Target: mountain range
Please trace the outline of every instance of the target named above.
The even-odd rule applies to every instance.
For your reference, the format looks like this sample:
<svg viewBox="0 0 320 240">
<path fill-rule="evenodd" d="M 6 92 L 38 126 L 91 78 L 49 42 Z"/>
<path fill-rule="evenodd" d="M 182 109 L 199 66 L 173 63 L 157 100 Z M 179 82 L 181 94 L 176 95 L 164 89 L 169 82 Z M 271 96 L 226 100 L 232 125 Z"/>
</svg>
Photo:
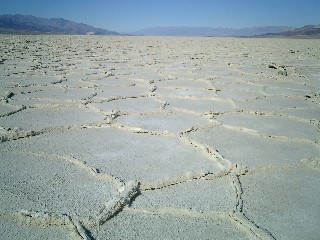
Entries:
<svg viewBox="0 0 320 240">
<path fill-rule="evenodd" d="M 286 26 L 266 26 L 264 27 L 257 27 L 237 29 L 233 28 L 223 28 L 201 27 L 156 27 L 144 29 L 136 32 L 131 33 L 134 35 L 155 36 L 251 36 L 264 34 L 271 33 L 278 33 L 294 29 Z"/>
<path fill-rule="evenodd" d="M 139 31 L 128 33 L 126 33 L 132 35 L 155 36 L 235 36 L 233 37 L 267 36 L 320 36 L 320 25 L 309 25 L 299 28 L 294 28 L 286 26 L 272 26 L 256 27 L 236 29 L 234 28 L 223 28 L 201 27 L 156 27 L 143 29 Z M 69 34 L 84 35 L 88 34 L 99 35 L 121 35 L 117 32 L 94 27 L 83 23 L 78 23 L 60 18 L 41 18 L 29 15 L 19 15 L 21 14 L 13 15 L 8 14 L 4 15 L 0 15 L 0 33 L 15 34 Z"/>
<path fill-rule="evenodd" d="M 102 35 L 118 35 L 119 33 L 113 31 L 109 31 L 104 29 L 98 28 L 81 23 L 78 23 L 60 18 L 50 18 L 52 19 L 35 17 L 30 15 L 13 15 L 7 14 L 5 15 L 0 15 L 0 26 L 1 32 L 8 33 L 25 33 L 23 32 L 32 33 L 43 33 L 70 34 L 83 35 L 87 34 Z"/>
</svg>

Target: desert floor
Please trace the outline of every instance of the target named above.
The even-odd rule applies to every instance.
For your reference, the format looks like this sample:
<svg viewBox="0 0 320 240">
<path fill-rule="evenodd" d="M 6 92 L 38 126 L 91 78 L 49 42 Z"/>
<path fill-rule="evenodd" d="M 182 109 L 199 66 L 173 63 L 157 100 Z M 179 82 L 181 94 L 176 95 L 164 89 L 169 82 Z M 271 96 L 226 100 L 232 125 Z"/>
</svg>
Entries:
<svg viewBox="0 0 320 240">
<path fill-rule="evenodd" d="M 0 214 L 0 239 L 320 239 L 320 126 L 320 39 L 182 38 L 165 37 L 34 36 L 0 35 Z"/>
</svg>

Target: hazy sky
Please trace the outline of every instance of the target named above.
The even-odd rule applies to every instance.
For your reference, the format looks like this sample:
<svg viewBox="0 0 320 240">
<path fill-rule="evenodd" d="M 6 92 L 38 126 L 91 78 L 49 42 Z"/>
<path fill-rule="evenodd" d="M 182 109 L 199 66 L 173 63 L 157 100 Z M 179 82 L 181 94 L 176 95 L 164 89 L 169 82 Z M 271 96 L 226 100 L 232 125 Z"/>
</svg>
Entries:
<svg viewBox="0 0 320 240">
<path fill-rule="evenodd" d="M 206 27 L 227 27 L 237 28 L 259 26 L 289 26 L 298 27 L 310 24 L 320 24 L 320 0 L 0 0 L 0 14 L 25 14 L 48 18 L 59 17 L 70 20 L 121 32 L 129 32 L 155 26 L 183 26 Z"/>
</svg>

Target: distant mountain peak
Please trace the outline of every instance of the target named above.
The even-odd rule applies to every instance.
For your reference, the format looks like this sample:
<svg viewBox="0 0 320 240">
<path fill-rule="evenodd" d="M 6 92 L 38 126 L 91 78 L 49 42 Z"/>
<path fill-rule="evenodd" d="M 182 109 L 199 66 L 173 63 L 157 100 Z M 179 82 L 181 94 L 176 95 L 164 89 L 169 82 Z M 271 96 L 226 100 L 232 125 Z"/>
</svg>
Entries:
<svg viewBox="0 0 320 240">
<path fill-rule="evenodd" d="M 319 37 L 320 35 L 320 24 L 316 25 L 307 25 L 303 27 L 297 28 L 287 29 L 281 32 L 277 33 L 269 33 L 265 35 L 270 36 L 300 36 Z"/>
<path fill-rule="evenodd" d="M 120 34 L 116 32 L 94 27 L 83 23 L 78 23 L 60 18 L 50 18 L 52 19 L 45 18 L 41 18 L 30 15 L 24 15 L 18 14 L 14 15 L 8 14 L 0 15 L 0 29 L 5 30 L 11 30 L 36 32 L 45 33 L 71 34 L 84 35 L 88 34 L 103 35 L 116 35 Z"/>
</svg>

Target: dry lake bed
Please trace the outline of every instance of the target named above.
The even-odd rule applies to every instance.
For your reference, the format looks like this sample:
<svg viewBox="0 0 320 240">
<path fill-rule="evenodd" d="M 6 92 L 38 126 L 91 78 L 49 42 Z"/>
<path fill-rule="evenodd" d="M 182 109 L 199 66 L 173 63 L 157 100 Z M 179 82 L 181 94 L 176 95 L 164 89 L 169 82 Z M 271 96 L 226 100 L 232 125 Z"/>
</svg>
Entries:
<svg viewBox="0 0 320 240">
<path fill-rule="evenodd" d="M 320 39 L 240 38 L 198 38 L 102 36 L 34 36 L 0 35 L 0 239 L 316 239 L 320 239 L 320 65 Z"/>
</svg>

